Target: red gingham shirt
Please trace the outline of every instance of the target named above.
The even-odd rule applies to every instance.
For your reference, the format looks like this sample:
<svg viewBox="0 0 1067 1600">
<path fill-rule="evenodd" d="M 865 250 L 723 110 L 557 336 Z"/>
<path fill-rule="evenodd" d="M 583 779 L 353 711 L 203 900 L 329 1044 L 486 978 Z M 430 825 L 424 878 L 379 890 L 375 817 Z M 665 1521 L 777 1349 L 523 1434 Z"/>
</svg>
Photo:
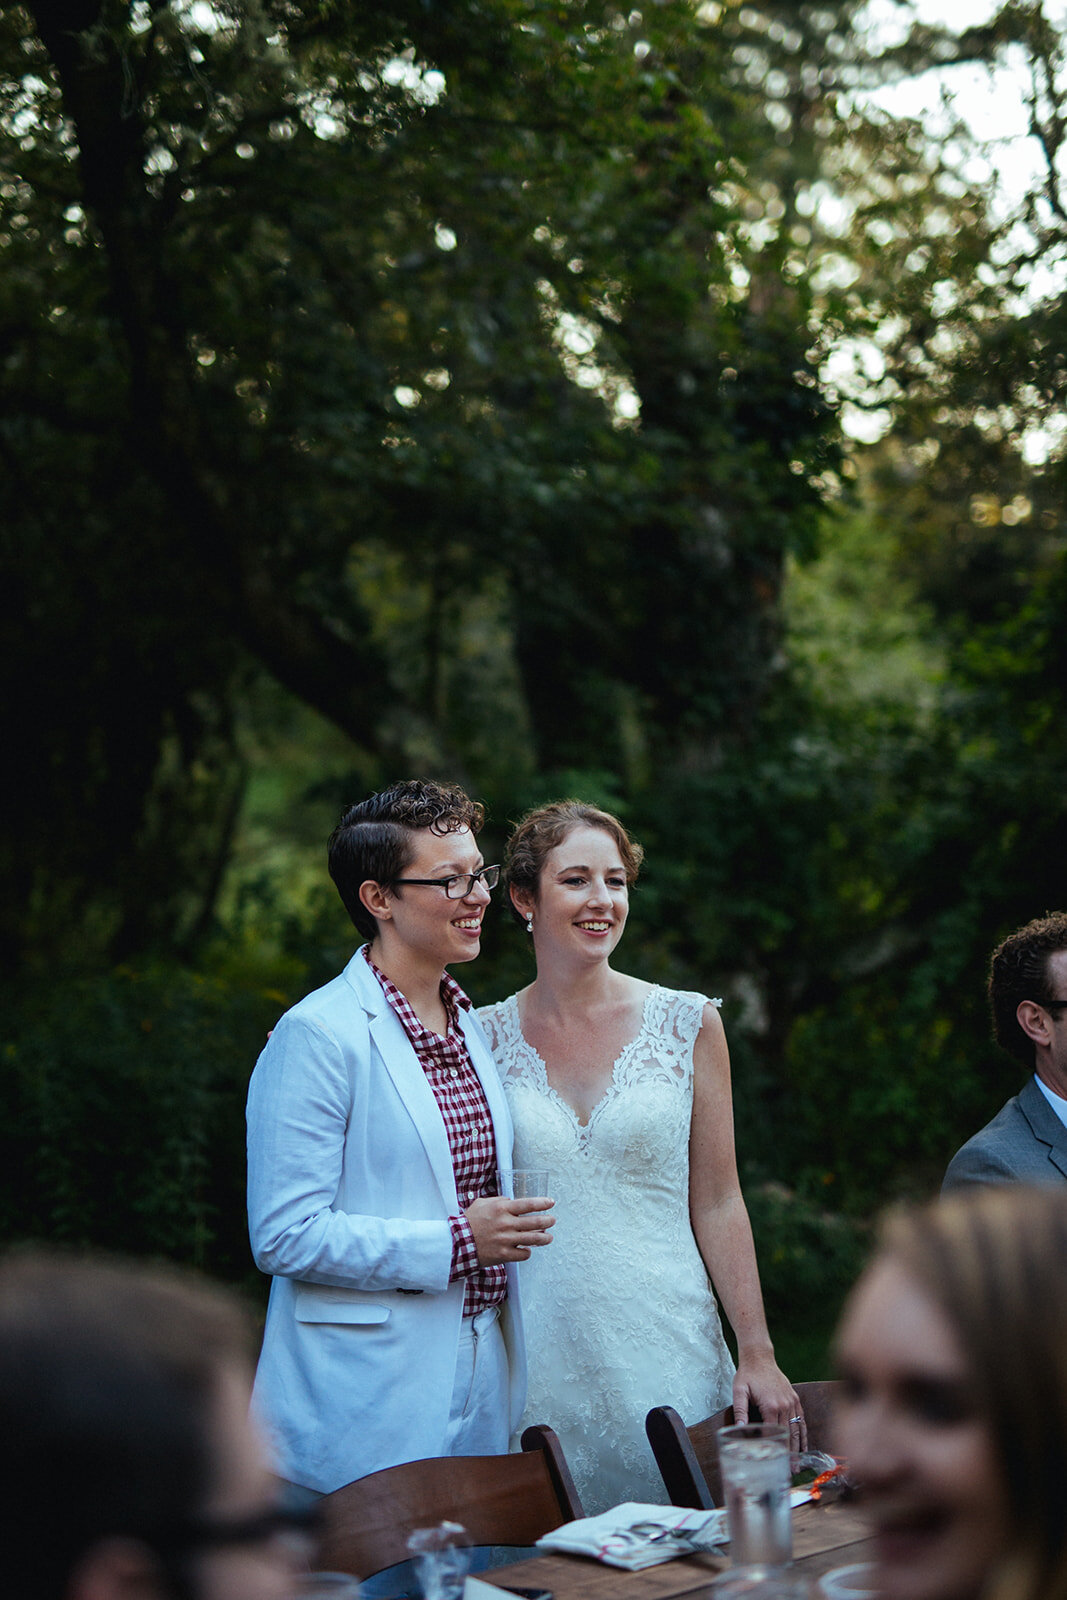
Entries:
<svg viewBox="0 0 1067 1600">
<path fill-rule="evenodd" d="M 425 1028 L 401 991 L 378 968 L 364 945 L 364 955 L 409 1038 L 433 1092 L 446 1126 L 460 1207 L 468 1206 L 475 1198 L 496 1195 L 496 1148 L 492 1121 L 482 1085 L 473 1066 L 459 1022 L 459 1007 L 470 1010 L 471 1001 L 450 975 L 443 972 L 440 991 L 447 1015 L 447 1033 L 443 1036 Z M 473 1233 L 465 1215 L 450 1216 L 453 1250 L 450 1281 L 465 1279 L 464 1316 L 471 1316 L 506 1299 L 506 1269 L 503 1264 L 479 1268 Z"/>
</svg>

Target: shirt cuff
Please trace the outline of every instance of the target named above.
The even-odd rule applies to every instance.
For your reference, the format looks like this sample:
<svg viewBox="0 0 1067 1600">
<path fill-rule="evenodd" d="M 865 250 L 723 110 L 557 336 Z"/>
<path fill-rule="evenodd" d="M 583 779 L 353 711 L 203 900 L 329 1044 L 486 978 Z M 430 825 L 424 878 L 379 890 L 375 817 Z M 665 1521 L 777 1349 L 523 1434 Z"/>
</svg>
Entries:
<svg viewBox="0 0 1067 1600">
<path fill-rule="evenodd" d="M 468 1220 L 464 1215 L 449 1217 L 453 1240 L 452 1263 L 449 1281 L 453 1282 L 466 1277 L 479 1270 L 479 1264 L 474 1236 Z"/>
</svg>

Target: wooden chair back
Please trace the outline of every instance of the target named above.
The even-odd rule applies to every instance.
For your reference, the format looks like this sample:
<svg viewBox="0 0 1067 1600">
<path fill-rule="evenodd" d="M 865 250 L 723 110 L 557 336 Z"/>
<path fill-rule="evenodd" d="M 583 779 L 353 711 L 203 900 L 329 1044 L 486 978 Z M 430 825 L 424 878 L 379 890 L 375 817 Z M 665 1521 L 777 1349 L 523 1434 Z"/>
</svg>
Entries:
<svg viewBox="0 0 1067 1600">
<path fill-rule="evenodd" d="M 502 1456 L 447 1457 L 426 1459 L 387 1468 L 357 1480 L 325 1496 L 320 1503 L 322 1521 L 317 1563 L 319 1569 L 352 1573 L 360 1580 L 408 1558 L 407 1540 L 413 1530 L 450 1520 L 463 1524 L 473 1545 L 531 1546 L 541 1535 L 585 1513 L 555 1432 L 546 1426 L 532 1426 L 523 1431 L 521 1452 Z"/>
<path fill-rule="evenodd" d="M 671 1503 L 680 1506 L 710 1509 L 723 1504 L 723 1492 L 718 1455 L 717 1434 L 719 1429 L 734 1423 L 733 1407 L 729 1407 L 704 1420 L 687 1427 L 673 1407 L 661 1406 L 649 1411 L 646 1418 L 646 1431 Z M 809 1449 L 831 1451 L 832 1432 L 831 1413 L 840 1384 L 832 1379 L 795 1384 L 806 1417 Z"/>
</svg>

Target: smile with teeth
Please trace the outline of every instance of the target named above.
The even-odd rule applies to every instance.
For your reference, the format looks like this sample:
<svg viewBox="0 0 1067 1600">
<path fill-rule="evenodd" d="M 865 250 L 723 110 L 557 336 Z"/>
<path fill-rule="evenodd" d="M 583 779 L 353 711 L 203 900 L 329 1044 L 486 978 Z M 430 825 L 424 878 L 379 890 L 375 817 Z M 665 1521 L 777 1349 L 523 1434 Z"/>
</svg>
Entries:
<svg viewBox="0 0 1067 1600">
<path fill-rule="evenodd" d="M 577 923 L 577 926 L 583 930 L 597 932 L 607 932 L 612 924 L 606 921 L 585 921 Z"/>
<path fill-rule="evenodd" d="M 463 919 L 455 919 L 453 925 L 463 929 L 476 930 L 480 928 L 481 922 L 481 917 L 471 917 Z"/>
</svg>

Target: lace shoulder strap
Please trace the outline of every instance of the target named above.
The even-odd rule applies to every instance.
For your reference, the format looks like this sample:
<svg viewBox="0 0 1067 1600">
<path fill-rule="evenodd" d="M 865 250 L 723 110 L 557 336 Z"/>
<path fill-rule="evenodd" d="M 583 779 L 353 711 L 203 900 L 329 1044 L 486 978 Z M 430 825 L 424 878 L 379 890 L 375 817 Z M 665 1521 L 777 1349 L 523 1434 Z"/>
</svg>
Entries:
<svg viewBox="0 0 1067 1600">
<path fill-rule="evenodd" d="M 475 1014 L 485 1031 L 494 1055 L 498 1055 L 503 1043 L 505 1027 L 505 1017 L 507 1002 L 504 1001 L 476 1008 Z"/>
<path fill-rule="evenodd" d="M 503 1001 L 478 1009 L 477 1016 L 485 1031 L 499 1072 L 505 1080 L 518 1071 L 518 1060 L 523 1042 L 519 1021 L 516 997 L 512 995 Z"/>
<path fill-rule="evenodd" d="M 617 1081 L 626 1082 L 646 1078 L 650 1072 L 664 1080 L 684 1084 L 692 1079 L 693 1051 L 708 998 L 696 992 L 671 990 L 654 984 L 646 1000 L 642 1029 L 617 1063 Z"/>
</svg>

